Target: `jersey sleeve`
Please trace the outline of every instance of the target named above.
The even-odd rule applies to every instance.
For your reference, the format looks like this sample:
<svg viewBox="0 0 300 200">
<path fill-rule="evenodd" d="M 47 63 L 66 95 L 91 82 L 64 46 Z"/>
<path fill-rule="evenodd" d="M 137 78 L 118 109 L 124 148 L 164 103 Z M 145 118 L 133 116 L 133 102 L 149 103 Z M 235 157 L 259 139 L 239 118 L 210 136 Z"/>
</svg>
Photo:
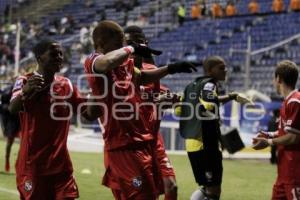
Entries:
<svg viewBox="0 0 300 200">
<path fill-rule="evenodd" d="M 21 76 L 17 78 L 12 91 L 12 95 L 10 101 L 11 101 L 16 98 L 20 93 L 21 95 L 22 89 L 26 83 L 27 82 L 27 78 L 25 76 Z"/>
<path fill-rule="evenodd" d="M 203 87 L 201 91 L 200 100 L 199 98 L 200 103 L 204 106 L 205 109 L 210 111 L 214 109 L 216 104 L 218 103 L 218 97 L 216 91 L 216 86 L 215 84 L 211 82 L 207 82 Z"/>
<path fill-rule="evenodd" d="M 160 93 L 165 93 L 170 92 L 170 89 L 164 85 L 160 84 Z"/>
<path fill-rule="evenodd" d="M 291 99 L 288 103 L 286 111 L 286 120 L 287 118 L 286 124 L 283 124 L 284 128 L 283 126 L 284 131 L 291 133 L 298 134 L 300 134 L 300 100 L 296 99 Z"/>
<path fill-rule="evenodd" d="M 94 67 L 95 69 L 95 64 L 96 60 L 102 57 L 103 56 L 102 54 L 98 55 L 97 54 L 93 54 L 89 56 L 85 61 L 84 68 L 85 66 L 85 71 L 90 74 L 92 74 L 96 73 Z"/>
</svg>

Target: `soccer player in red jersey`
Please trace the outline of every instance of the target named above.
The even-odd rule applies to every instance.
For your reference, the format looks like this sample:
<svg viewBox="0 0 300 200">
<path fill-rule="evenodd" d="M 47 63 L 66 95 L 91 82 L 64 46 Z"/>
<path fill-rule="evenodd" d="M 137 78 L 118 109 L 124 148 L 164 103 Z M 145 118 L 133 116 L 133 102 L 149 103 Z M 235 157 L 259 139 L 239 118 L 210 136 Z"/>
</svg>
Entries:
<svg viewBox="0 0 300 200">
<path fill-rule="evenodd" d="M 140 71 L 134 68 L 133 60 L 129 58 L 132 53 L 144 57 L 151 55 L 154 51 L 144 45 L 134 44 L 123 47 L 124 39 L 124 33 L 121 27 L 116 23 L 112 21 L 101 21 L 93 32 L 93 37 L 95 52 L 88 57 L 85 62 L 85 71 L 88 76 L 88 81 L 95 98 L 97 97 L 104 110 L 100 118 L 102 124 L 104 128 L 105 158 L 106 172 L 103 179 L 103 184 L 111 188 L 116 199 L 127 200 L 133 199 L 138 200 L 155 200 L 157 197 L 157 169 L 155 163 L 154 135 L 156 122 L 154 108 L 149 109 L 149 104 L 145 105 L 141 97 L 139 87 L 136 83 L 146 84 L 154 82 L 171 73 L 190 72 L 195 71 L 195 66 L 188 62 L 182 62 L 176 63 L 150 71 Z"/>
<path fill-rule="evenodd" d="M 20 144 L 20 148 L 16 165 L 17 187 L 19 191 L 21 199 L 28 200 L 71 200 L 78 197 L 78 189 L 73 174 L 73 170 L 71 160 L 67 148 L 67 138 L 70 122 L 70 117 L 73 111 L 77 111 L 78 105 L 86 100 L 79 95 L 77 88 L 71 84 L 70 80 L 62 76 L 56 75 L 59 71 L 62 65 L 63 59 L 62 49 L 59 43 L 51 40 L 43 40 L 36 45 L 33 50 L 38 63 L 38 67 L 37 71 L 18 77 L 14 86 L 13 93 L 9 109 L 13 113 L 19 114 L 21 127 L 20 135 L 21 139 Z"/>
<path fill-rule="evenodd" d="M 280 109 L 280 117 L 278 129 L 276 132 L 260 132 L 257 137 L 253 139 L 254 144 L 253 148 L 257 150 L 262 149 L 270 145 L 276 145 L 278 149 L 278 174 L 276 182 L 273 187 L 272 200 L 293 200 L 300 199 L 300 126 L 300 93 L 295 88 L 299 72 L 298 67 L 293 61 L 285 60 L 278 63 L 276 68 L 273 82 L 277 92 L 285 98 Z"/>
<path fill-rule="evenodd" d="M 165 200 L 172 200 L 177 199 L 177 188 L 174 169 L 170 162 L 165 150 L 164 143 L 161 133 L 159 131 L 160 126 L 160 122 L 158 119 L 156 127 L 156 138 L 157 142 L 156 151 L 157 163 L 159 170 L 160 174 L 162 177 L 162 187 L 161 192 L 165 192 Z M 163 94 L 169 93 L 169 89 L 161 85 L 159 81 L 154 82 L 156 83 L 149 84 L 145 86 L 141 86 L 142 98 L 144 97 L 146 101 L 153 102 L 155 101 L 155 96 Z M 126 42 L 129 46 L 133 42 L 147 45 L 147 40 L 141 28 L 137 26 L 130 26 L 124 29 Z M 143 71 L 146 70 L 152 70 L 158 68 L 154 64 L 153 56 L 147 58 L 143 58 L 138 56 L 134 56 L 135 66 L 136 67 Z"/>
</svg>

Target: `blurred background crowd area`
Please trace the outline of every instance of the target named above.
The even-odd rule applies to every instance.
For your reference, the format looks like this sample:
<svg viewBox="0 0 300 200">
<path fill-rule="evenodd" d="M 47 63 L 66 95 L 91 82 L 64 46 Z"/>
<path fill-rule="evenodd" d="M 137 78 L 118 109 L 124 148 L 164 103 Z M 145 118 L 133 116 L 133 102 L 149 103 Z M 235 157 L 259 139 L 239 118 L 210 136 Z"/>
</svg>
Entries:
<svg viewBox="0 0 300 200">
<path fill-rule="evenodd" d="M 86 56 L 93 51 L 91 36 L 92 31 L 99 21 L 107 19 L 116 21 L 122 26 L 137 25 L 142 27 L 149 41 L 149 46 L 162 50 L 163 54 L 155 59 L 158 66 L 178 60 L 191 60 L 200 61 L 211 55 L 220 55 L 228 62 L 229 74 L 225 91 L 238 91 L 252 89 L 261 91 L 270 96 L 276 96 L 272 84 L 272 67 L 280 60 L 288 58 L 300 63 L 300 42 L 298 34 L 300 33 L 300 0 L 195 0 L 176 1 L 172 0 L 46 0 L 0 0 L 0 72 L 1 90 L 8 83 L 12 82 L 15 76 L 33 70 L 36 66 L 31 49 L 34 44 L 42 38 L 49 37 L 61 42 L 64 48 L 64 54 L 65 66 L 62 72 L 76 83 L 79 75 L 83 73 L 83 62 Z M 164 84 L 168 86 L 175 92 L 181 92 L 190 80 L 202 73 L 201 68 L 197 74 L 173 75 L 163 80 Z M 81 88 L 86 88 L 87 84 L 82 82 Z M 248 79 L 246 85 L 244 79 Z"/>
</svg>

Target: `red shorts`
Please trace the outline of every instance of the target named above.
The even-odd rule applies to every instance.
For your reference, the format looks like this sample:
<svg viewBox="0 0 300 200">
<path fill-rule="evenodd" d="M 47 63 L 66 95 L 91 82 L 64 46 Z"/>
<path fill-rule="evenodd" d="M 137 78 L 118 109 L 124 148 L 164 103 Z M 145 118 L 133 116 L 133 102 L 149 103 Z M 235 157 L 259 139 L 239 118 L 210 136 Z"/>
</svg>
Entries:
<svg viewBox="0 0 300 200">
<path fill-rule="evenodd" d="M 290 185 L 278 183 L 275 183 L 273 187 L 273 189 L 272 200 L 300 200 L 300 184 L 296 185 Z"/>
<path fill-rule="evenodd" d="M 74 178 L 72 174 L 68 173 L 61 173 L 63 174 L 48 175 L 44 176 L 40 176 L 34 177 L 26 175 L 17 175 L 17 187 L 20 194 L 20 199 L 23 200 L 63 200 L 67 198 L 74 198 L 74 199 L 79 197 L 78 188 Z"/>
<path fill-rule="evenodd" d="M 108 166 L 106 170 L 105 174 L 103 178 L 103 184 L 112 189 L 114 195 L 117 200 L 128 200 L 133 198 L 136 200 L 155 200 L 158 193 L 156 186 L 158 182 L 155 178 L 158 178 L 157 171 L 153 155 L 153 147 L 152 142 L 143 142 L 139 144 L 135 144 L 135 146 L 130 148 L 124 148 L 116 150 L 107 151 Z"/>
</svg>

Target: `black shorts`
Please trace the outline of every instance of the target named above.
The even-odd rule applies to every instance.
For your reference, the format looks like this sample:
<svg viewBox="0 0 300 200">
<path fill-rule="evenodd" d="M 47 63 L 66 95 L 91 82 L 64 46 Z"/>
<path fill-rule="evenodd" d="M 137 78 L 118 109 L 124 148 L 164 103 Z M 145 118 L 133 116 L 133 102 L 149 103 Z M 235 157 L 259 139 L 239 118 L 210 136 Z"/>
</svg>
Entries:
<svg viewBox="0 0 300 200">
<path fill-rule="evenodd" d="M 14 116 L 11 115 L 7 116 L 2 116 L 3 130 L 4 136 L 9 137 L 16 137 L 18 134 L 19 128 L 20 130 L 19 118 L 18 116 Z"/>
<path fill-rule="evenodd" d="M 199 185 L 208 186 L 220 186 L 222 182 L 223 167 L 222 164 L 222 152 L 218 151 L 211 151 L 199 150 L 201 151 L 192 152 L 188 152 L 188 156 L 191 164 L 194 176 L 196 181 Z"/>
</svg>

